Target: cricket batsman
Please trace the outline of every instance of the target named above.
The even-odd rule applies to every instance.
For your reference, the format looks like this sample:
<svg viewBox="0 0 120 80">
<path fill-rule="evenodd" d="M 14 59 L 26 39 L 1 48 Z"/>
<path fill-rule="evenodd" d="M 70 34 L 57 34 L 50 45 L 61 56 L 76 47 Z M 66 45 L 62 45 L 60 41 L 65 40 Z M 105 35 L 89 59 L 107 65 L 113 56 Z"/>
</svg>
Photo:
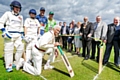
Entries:
<svg viewBox="0 0 120 80">
<path fill-rule="evenodd" d="M 6 71 L 9 72 L 13 71 L 12 67 L 13 63 L 13 55 L 14 47 L 16 48 L 15 59 L 15 65 L 17 65 L 22 55 L 24 48 L 24 44 L 22 42 L 22 37 L 21 39 L 22 34 L 20 33 L 23 33 L 23 17 L 24 16 L 20 15 L 20 12 L 22 7 L 20 3 L 21 2 L 16 1 L 12 1 L 10 5 L 11 11 L 8 11 L 4 13 L 0 19 L 0 28 L 2 32 L 2 36 L 4 39 L 4 55 L 5 63 Z M 5 25 L 7 26 L 4 26 Z"/>
<path fill-rule="evenodd" d="M 33 47 L 32 45 L 32 56 L 33 66 L 30 64 L 26 62 L 22 59 L 21 60 L 19 63 L 20 66 L 19 67 L 23 66 L 23 70 L 33 75 L 39 75 L 41 74 L 42 66 L 42 59 L 44 55 L 44 54 L 49 53 L 51 54 L 47 62 L 44 66 L 44 69 L 50 69 L 54 68 L 54 67 L 50 65 L 50 61 L 51 63 L 55 57 L 53 56 L 55 55 L 57 56 L 58 54 L 56 49 L 58 45 L 61 45 L 57 42 L 55 42 L 55 36 L 56 36 L 58 35 L 60 30 L 60 26 L 56 25 L 53 29 L 45 33 L 44 34 L 44 35 L 40 37 L 40 38 L 36 43 Z"/>
<path fill-rule="evenodd" d="M 40 25 L 38 20 L 36 18 L 36 14 L 37 14 L 35 9 L 30 9 L 29 13 L 30 17 L 29 19 L 28 17 L 25 21 L 24 25 L 25 39 L 24 39 L 26 43 L 26 57 L 25 55 L 26 59 L 26 62 L 30 62 L 31 58 L 31 55 L 32 45 L 34 45 L 38 38 L 40 34 L 39 35 L 40 30 L 38 29 L 40 29 Z"/>
</svg>

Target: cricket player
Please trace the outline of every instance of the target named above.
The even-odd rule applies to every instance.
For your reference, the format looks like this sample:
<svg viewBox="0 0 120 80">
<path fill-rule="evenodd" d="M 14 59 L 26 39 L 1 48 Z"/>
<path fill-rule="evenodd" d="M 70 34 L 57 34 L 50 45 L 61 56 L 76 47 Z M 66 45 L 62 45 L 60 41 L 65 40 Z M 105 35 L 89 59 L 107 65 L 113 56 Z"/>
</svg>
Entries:
<svg viewBox="0 0 120 80">
<path fill-rule="evenodd" d="M 36 18 L 36 10 L 35 9 L 31 9 L 29 12 L 30 18 L 28 18 L 25 20 L 24 27 L 25 36 L 26 46 L 26 62 L 30 62 L 31 56 L 32 45 L 34 45 L 38 38 L 40 34 L 39 35 L 40 30 L 38 29 L 40 29 L 40 25 L 38 20 Z"/>
<path fill-rule="evenodd" d="M 22 42 L 21 33 L 23 33 L 23 17 L 24 16 L 20 15 L 20 12 L 22 7 L 20 3 L 21 2 L 16 1 L 12 1 L 10 5 L 11 11 L 8 11 L 4 13 L 0 19 L 0 28 L 3 33 L 2 32 L 2 36 L 4 39 L 4 53 L 5 63 L 6 71 L 9 72 L 13 71 L 12 67 L 13 61 L 13 55 L 14 47 L 16 48 L 15 59 L 15 65 L 17 65 L 22 55 L 24 47 L 24 44 Z M 7 26 L 4 26 L 5 25 Z"/>
<path fill-rule="evenodd" d="M 50 55 L 50 56 L 47 62 L 44 67 L 44 69 L 51 69 L 54 67 L 50 65 L 50 62 L 52 62 L 54 58 L 53 59 L 53 53 L 56 55 L 58 55 L 56 48 L 58 45 L 61 45 L 57 42 L 55 42 L 55 36 L 57 36 L 58 35 L 60 30 L 60 26 L 56 25 L 53 29 L 47 32 L 42 36 L 40 38 L 36 43 L 33 47 L 32 45 L 32 56 L 33 66 L 30 64 L 26 62 L 21 58 L 21 61 L 19 63 L 20 67 L 19 65 L 20 68 L 23 64 L 23 70 L 33 75 L 40 75 L 41 74 L 42 66 L 42 59 L 44 54 L 49 53 L 51 54 L 52 53 L 52 55 Z"/>
</svg>

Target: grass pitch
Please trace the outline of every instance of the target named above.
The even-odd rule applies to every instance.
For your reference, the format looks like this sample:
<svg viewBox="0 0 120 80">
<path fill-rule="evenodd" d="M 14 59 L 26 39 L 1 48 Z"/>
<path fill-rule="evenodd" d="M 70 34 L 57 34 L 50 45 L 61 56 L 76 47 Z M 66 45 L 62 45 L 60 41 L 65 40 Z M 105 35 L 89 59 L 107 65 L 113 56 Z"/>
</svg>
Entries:
<svg viewBox="0 0 120 80">
<path fill-rule="evenodd" d="M 101 74 L 98 75 L 98 63 L 96 61 L 92 60 L 87 60 L 83 61 L 83 57 L 77 56 L 79 55 L 75 55 L 71 54 L 74 52 L 69 53 L 65 51 L 64 52 L 68 58 L 69 61 L 74 71 L 75 75 L 74 77 L 70 78 L 66 68 L 60 56 L 60 55 L 57 57 L 54 63 L 52 63 L 50 64 L 56 67 L 52 70 L 42 70 L 42 72 L 40 76 L 34 76 L 23 71 L 22 70 L 22 69 L 18 71 L 15 69 L 13 69 L 13 72 L 9 73 L 7 73 L 5 69 L 3 63 L 4 65 L 3 58 L 3 39 L 0 34 L 0 80 L 120 80 L 120 69 L 115 66 L 114 66 L 113 62 L 114 58 L 113 59 L 114 54 L 112 49 L 112 51 L 110 59 L 110 63 L 106 66 L 104 68 L 101 73 Z M 44 57 L 43 66 L 48 57 L 48 55 L 45 55 Z"/>
</svg>

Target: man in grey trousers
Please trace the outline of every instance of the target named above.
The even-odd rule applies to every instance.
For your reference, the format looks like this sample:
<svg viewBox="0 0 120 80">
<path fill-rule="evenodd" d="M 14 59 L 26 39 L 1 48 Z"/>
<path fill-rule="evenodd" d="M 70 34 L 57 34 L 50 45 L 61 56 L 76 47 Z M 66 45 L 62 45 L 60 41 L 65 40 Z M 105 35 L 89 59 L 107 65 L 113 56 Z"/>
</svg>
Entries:
<svg viewBox="0 0 120 80">
<path fill-rule="evenodd" d="M 96 38 L 92 40 L 92 52 L 91 59 L 95 59 L 96 47 L 97 45 L 97 54 L 96 61 L 99 62 L 100 46 L 99 48 L 99 46 L 101 42 L 97 40 L 101 40 L 105 43 L 106 43 L 106 39 L 105 39 L 107 31 L 108 28 L 106 23 L 102 21 L 102 20 L 101 16 L 97 16 L 96 18 L 96 22 L 94 24 L 94 30 L 93 37 Z M 95 39 L 96 39 L 96 40 L 95 41 Z"/>
</svg>

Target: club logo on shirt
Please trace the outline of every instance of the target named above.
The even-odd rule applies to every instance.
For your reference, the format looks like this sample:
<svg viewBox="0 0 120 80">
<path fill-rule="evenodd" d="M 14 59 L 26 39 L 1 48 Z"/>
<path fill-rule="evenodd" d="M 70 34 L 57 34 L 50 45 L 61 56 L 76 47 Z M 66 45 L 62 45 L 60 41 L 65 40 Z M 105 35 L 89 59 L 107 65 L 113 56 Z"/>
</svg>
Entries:
<svg viewBox="0 0 120 80">
<path fill-rule="evenodd" d="M 21 20 L 23 19 L 19 16 L 18 18 Z"/>
<path fill-rule="evenodd" d="M 11 20 L 11 23 L 16 24 L 20 24 L 22 22 L 18 20 L 13 20 L 15 19 Z"/>
<path fill-rule="evenodd" d="M 35 24 L 30 24 L 31 27 L 37 27 L 39 25 Z"/>
</svg>

